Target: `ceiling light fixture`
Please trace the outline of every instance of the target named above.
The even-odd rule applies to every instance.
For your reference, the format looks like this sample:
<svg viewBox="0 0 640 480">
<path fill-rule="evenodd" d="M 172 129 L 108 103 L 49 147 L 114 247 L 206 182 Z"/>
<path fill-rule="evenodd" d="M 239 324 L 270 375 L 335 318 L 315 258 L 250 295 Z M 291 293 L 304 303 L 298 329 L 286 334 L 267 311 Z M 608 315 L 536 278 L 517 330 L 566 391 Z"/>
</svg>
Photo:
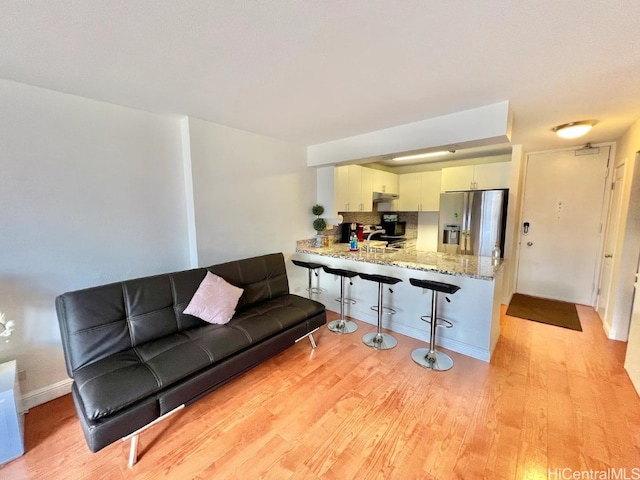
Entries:
<svg viewBox="0 0 640 480">
<path fill-rule="evenodd" d="M 570 139 L 577 138 L 584 135 L 591 130 L 591 128 L 598 122 L 594 120 L 585 120 L 583 121 L 570 122 L 562 125 L 560 125 L 551 129 L 559 136 L 566 139 Z"/>
<path fill-rule="evenodd" d="M 455 153 L 455 150 L 447 150 L 445 151 L 437 151 L 419 154 L 395 157 L 392 159 L 395 161 L 402 161 L 418 159 L 428 158 L 446 155 L 451 153 Z"/>
</svg>

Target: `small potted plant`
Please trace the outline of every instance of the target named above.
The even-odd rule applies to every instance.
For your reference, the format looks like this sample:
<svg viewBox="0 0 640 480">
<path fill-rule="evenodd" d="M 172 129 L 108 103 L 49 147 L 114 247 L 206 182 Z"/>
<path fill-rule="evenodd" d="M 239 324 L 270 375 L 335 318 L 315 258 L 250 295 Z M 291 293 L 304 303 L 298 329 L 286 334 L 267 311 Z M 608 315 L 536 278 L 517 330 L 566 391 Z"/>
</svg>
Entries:
<svg viewBox="0 0 640 480">
<path fill-rule="evenodd" d="M 315 237 L 316 243 L 316 247 L 323 247 L 323 239 L 324 237 L 322 233 L 326 230 L 327 226 L 326 221 L 320 217 L 324 212 L 324 206 L 317 204 L 312 207 L 312 212 L 317 218 L 313 222 L 313 227 L 317 234 Z"/>
<path fill-rule="evenodd" d="M 7 338 L 6 342 L 9 342 L 8 338 L 12 333 L 15 327 L 15 322 L 11 320 L 5 320 L 5 314 L 0 312 L 0 337 L 5 337 Z"/>
</svg>

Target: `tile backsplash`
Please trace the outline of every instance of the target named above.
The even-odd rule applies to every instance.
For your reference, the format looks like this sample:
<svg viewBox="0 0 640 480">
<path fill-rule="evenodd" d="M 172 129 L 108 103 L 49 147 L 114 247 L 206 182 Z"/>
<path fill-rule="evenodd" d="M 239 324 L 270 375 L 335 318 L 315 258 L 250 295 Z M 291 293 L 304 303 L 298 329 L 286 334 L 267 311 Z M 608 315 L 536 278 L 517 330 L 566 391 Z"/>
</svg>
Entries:
<svg viewBox="0 0 640 480">
<path fill-rule="evenodd" d="M 361 223 L 365 225 L 380 225 L 381 215 L 385 212 L 339 212 L 339 214 L 343 216 L 343 223 Z M 389 213 L 397 213 L 399 217 L 399 221 L 406 221 L 406 237 L 409 239 L 416 239 L 418 232 L 418 212 L 394 212 L 387 212 Z M 334 226 L 333 230 L 328 230 L 327 234 L 335 236 L 337 241 L 339 241 L 340 233 L 340 226 Z"/>
</svg>

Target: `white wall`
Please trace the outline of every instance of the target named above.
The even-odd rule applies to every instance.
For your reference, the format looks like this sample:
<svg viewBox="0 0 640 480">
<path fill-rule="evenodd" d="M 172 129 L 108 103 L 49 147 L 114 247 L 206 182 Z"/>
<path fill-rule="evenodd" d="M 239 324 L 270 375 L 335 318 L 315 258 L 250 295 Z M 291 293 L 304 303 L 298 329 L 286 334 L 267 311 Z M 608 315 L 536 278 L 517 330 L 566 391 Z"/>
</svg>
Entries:
<svg viewBox="0 0 640 480">
<path fill-rule="evenodd" d="M 195 229 L 197 241 L 198 265 L 205 266 L 228 260 L 275 252 L 283 252 L 288 258 L 295 250 L 295 240 L 309 238 L 313 236 L 311 206 L 316 202 L 316 179 L 315 170 L 306 166 L 306 148 L 260 135 L 193 118 L 188 118 L 189 129 Z M 294 271 L 290 272 L 295 276 L 307 273 Z"/>
<path fill-rule="evenodd" d="M 613 267 L 614 273 L 612 281 L 612 290 L 614 297 L 614 305 L 611 317 L 605 324 L 605 328 L 610 326 L 608 333 L 609 338 L 626 341 L 628 334 L 633 293 L 633 286 L 640 248 L 640 167 L 635 165 L 636 152 L 640 150 L 640 120 L 637 120 L 617 143 L 615 158 L 615 166 L 626 164 L 621 203 L 622 207 L 620 214 L 621 221 L 624 226 L 620 232 L 615 251 L 621 253 L 615 258 Z"/>
<path fill-rule="evenodd" d="M 519 255 L 520 233 L 520 229 L 521 221 L 520 216 L 522 208 L 524 175 L 525 167 L 525 156 L 522 145 L 514 145 L 512 149 L 510 177 L 510 182 L 507 217 L 505 236 L 504 267 L 502 303 L 508 305 L 515 290 L 517 275 L 517 268 Z"/>
<path fill-rule="evenodd" d="M 0 80 L 0 306 L 0 310 L 18 323 L 9 343 L 0 343 L 0 361 L 17 358 L 18 369 L 26 371 L 27 379 L 20 385 L 28 405 L 40 403 L 63 393 L 55 389 L 68 388 L 54 305 L 54 297 L 63 292 L 122 279 L 185 268 L 188 264 L 184 186 L 181 160 L 179 120 Z"/>
</svg>

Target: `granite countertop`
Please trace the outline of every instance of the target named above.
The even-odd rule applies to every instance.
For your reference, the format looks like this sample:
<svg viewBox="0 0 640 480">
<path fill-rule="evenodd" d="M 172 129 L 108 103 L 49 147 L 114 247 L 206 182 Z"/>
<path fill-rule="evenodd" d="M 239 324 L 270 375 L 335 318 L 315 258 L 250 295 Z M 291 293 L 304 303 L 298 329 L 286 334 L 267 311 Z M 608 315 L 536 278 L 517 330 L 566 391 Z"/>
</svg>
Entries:
<svg viewBox="0 0 640 480">
<path fill-rule="evenodd" d="M 314 254 L 329 257 L 404 268 L 421 271 L 426 271 L 485 280 L 493 280 L 497 271 L 501 268 L 502 260 L 496 265 L 491 257 L 484 257 L 467 255 L 449 254 L 437 252 L 417 250 L 413 248 L 400 249 L 392 253 L 383 253 L 377 252 L 367 253 L 362 249 L 356 252 L 351 252 L 347 243 L 335 243 L 328 246 L 319 248 L 314 246 L 315 239 L 298 241 L 296 245 L 296 253 Z"/>
</svg>

